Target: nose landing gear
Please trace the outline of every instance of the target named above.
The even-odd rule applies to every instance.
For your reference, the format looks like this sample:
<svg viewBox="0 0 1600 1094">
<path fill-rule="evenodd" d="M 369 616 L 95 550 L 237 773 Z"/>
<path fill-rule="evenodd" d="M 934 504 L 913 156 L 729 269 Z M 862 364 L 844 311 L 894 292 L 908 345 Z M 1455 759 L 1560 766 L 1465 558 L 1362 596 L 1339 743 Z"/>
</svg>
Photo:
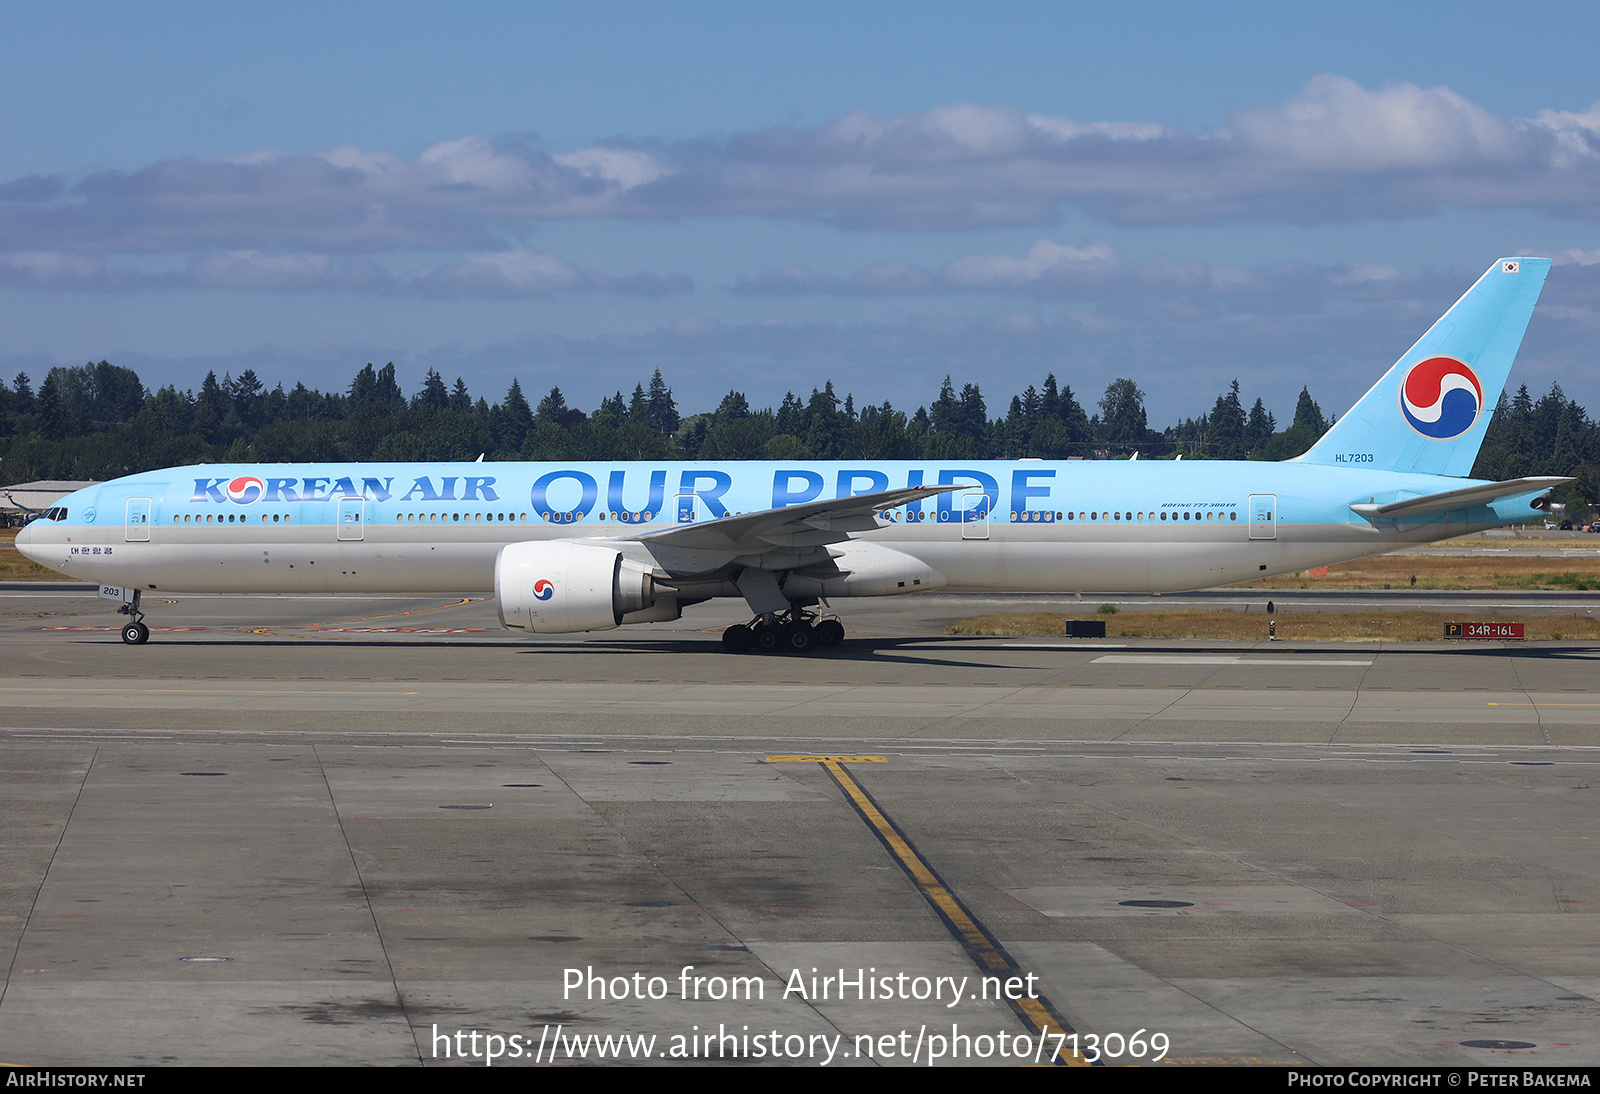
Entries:
<svg viewBox="0 0 1600 1094">
<path fill-rule="evenodd" d="M 140 590 L 134 589 L 132 601 L 119 607 L 118 612 L 130 616 L 130 621 L 123 625 L 121 632 L 122 641 L 126 644 L 134 645 L 147 643 L 149 636 L 149 628 L 142 620 L 143 613 L 139 610 Z"/>
</svg>

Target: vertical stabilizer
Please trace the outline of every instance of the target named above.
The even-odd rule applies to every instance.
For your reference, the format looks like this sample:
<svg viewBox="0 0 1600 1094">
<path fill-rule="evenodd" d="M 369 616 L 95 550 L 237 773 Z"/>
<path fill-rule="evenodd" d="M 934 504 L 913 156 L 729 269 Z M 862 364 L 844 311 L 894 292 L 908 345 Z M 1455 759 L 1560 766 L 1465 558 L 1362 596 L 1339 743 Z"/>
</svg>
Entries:
<svg viewBox="0 0 1600 1094">
<path fill-rule="evenodd" d="M 1499 259 L 1447 313 L 1301 458 L 1303 462 L 1466 477 L 1470 473 L 1552 261 L 1527 257 Z"/>
</svg>

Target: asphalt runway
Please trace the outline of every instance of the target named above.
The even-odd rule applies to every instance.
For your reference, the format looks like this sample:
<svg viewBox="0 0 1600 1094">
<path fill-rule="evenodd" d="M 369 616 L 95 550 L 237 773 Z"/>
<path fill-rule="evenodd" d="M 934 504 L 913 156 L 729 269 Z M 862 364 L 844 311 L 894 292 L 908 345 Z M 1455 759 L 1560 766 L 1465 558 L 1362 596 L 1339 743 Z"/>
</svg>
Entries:
<svg viewBox="0 0 1600 1094">
<path fill-rule="evenodd" d="M 1594 789 L 1600 761 L 1600 647 L 1583 644 L 1230 643 L 950 638 L 943 623 L 1004 604 L 1070 606 L 1063 598 L 912 597 L 839 606 L 850 636 L 839 650 L 808 656 L 725 655 L 717 641 L 734 608 L 703 605 L 675 624 L 527 642 L 504 633 L 485 602 L 407 599 L 188 597 L 148 604 L 149 646 L 122 646 L 112 605 L 72 591 L 0 589 L 0 956 L 0 1061 L 28 1064 L 365 1064 L 502 1066 L 669 1061 L 899 1066 L 949 1062 L 1013 1066 L 1099 1049 L 1112 1062 L 1236 1063 L 1592 1065 L 1600 1061 L 1600 826 Z M 1510 601 L 1526 612 L 1591 610 L 1586 594 L 1533 594 Z"/>
</svg>

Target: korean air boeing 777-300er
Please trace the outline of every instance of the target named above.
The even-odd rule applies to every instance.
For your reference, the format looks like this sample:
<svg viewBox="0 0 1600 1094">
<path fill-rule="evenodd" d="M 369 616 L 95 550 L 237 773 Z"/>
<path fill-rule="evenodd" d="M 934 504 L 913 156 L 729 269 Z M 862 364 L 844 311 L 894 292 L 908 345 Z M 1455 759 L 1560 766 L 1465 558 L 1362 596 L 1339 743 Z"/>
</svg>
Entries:
<svg viewBox="0 0 1600 1094">
<path fill-rule="evenodd" d="M 1563 477 L 1486 482 L 1468 477 L 1550 266 L 1546 258 L 1505 258 L 1498 261 L 1307 453 L 1288 462 L 1095 460 L 361 464 L 191 466 L 133 475 L 74 492 L 20 531 L 16 545 L 28 557 L 123 600 L 125 643 L 144 643 L 141 593 L 494 593 L 503 626 L 532 633 L 583 632 L 678 618 L 684 606 L 716 597 L 743 598 L 753 617 L 723 633 L 727 649 L 804 652 L 843 640 L 843 625 L 819 611 L 831 598 L 896 595 L 929 590 L 1092 593 L 1184 591 L 1326 565 L 1529 519 Z"/>
</svg>

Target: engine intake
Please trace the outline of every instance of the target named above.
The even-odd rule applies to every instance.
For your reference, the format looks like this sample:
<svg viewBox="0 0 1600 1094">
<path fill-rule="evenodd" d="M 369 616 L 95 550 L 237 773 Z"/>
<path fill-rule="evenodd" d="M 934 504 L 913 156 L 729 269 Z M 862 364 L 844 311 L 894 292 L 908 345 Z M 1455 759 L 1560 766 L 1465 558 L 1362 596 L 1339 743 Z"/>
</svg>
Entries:
<svg viewBox="0 0 1600 1094">
<path fill-rule="evenodd" d="M 568 540 L 511 543 L 500 550 L 495 567 L 495 587 L 499 617 L 503 627 L 539 633 L 566 633 L 612 629 L 621 624 L 624 616 L 644 611 L 657 602 L 652 572 L 627 560 L 614 548 Z"/>
</svg>

